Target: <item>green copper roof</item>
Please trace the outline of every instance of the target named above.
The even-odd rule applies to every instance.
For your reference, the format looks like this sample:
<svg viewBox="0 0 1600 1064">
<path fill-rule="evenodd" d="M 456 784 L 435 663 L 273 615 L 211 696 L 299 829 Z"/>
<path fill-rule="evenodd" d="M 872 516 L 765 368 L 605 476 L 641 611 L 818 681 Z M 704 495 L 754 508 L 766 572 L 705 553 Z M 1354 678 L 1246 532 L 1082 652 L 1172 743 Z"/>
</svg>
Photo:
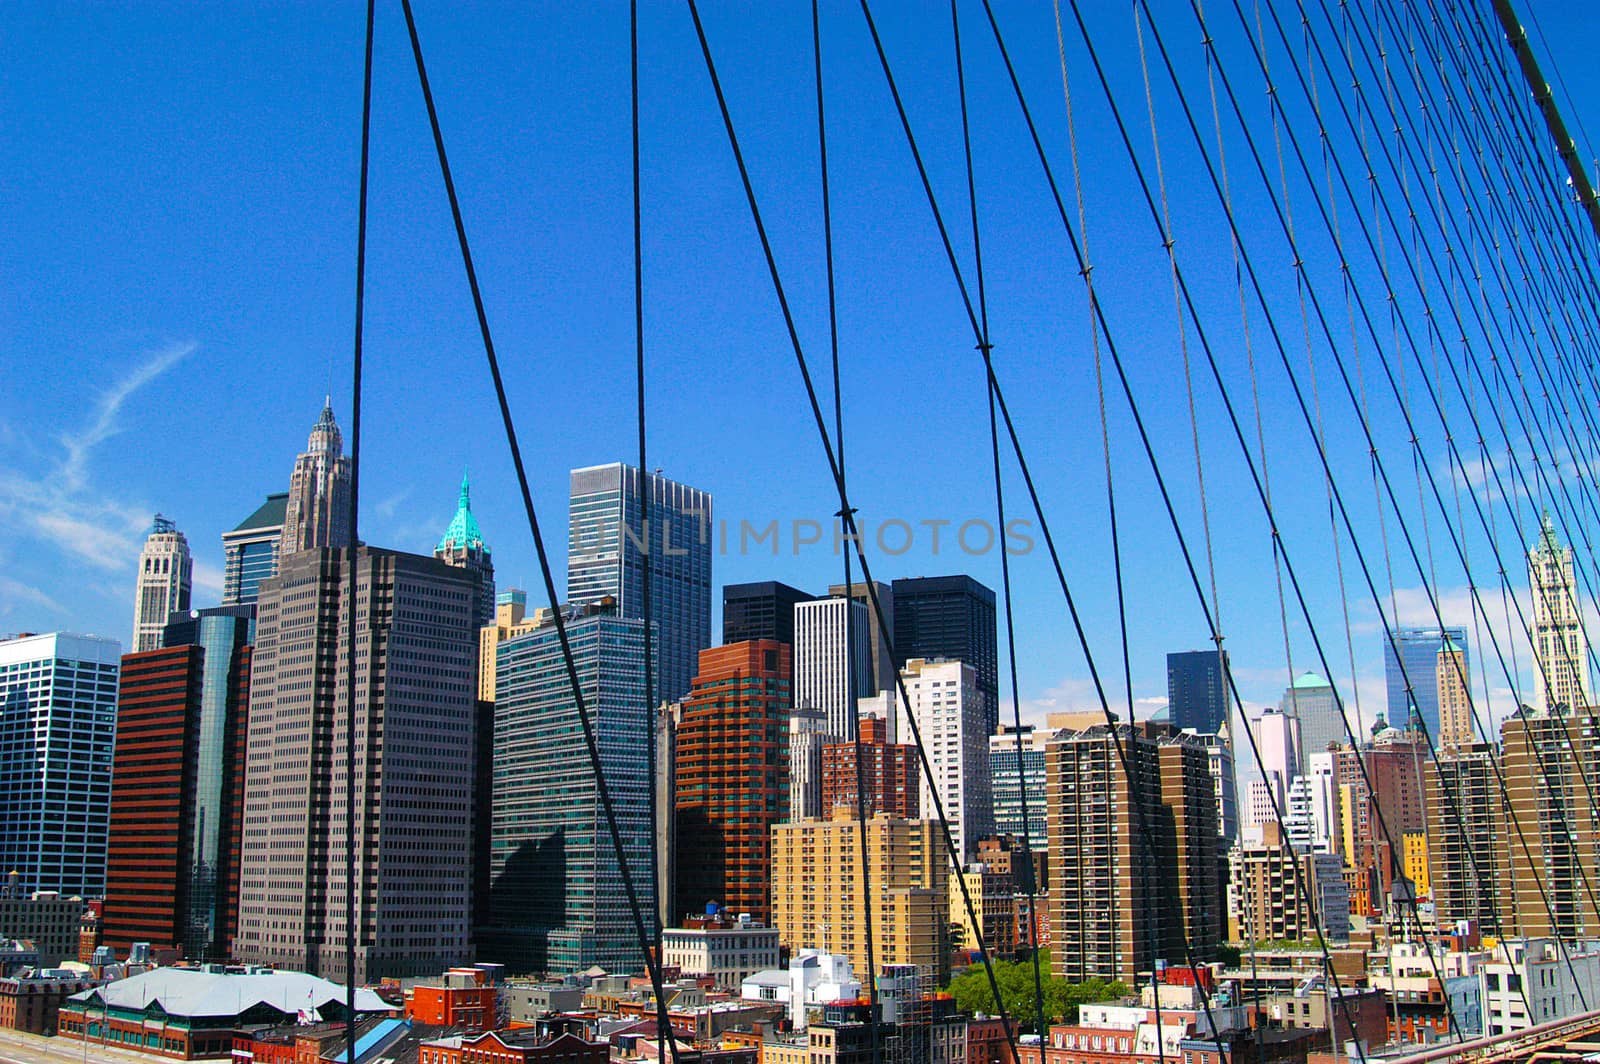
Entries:
<svg viewBox="0 0 1600 1064">
<path fill-rule="evenodd" d="M 1531 550 L 1554 553 L 1564 549 L 1558 537 L 1549 513 L 1547 509 L 1542 512 L 1539 536 L 1531 547 Z"/>
<path fill-rule="evenodd" d="M 487 550 L 480 528 L 471 510 L 470 499 L 470 485 L 468 476 L 464 473 L 461 485 L 458 509 L 435 550 L 442 551 L 463 548 Z"/>
<path fill-rule="evenodd" d="M 1293 681 L 1292 689 L 1325 688 L 1330 686 L 1326 680 L 1316 673 L 1308 671 Z"/>
</svg>

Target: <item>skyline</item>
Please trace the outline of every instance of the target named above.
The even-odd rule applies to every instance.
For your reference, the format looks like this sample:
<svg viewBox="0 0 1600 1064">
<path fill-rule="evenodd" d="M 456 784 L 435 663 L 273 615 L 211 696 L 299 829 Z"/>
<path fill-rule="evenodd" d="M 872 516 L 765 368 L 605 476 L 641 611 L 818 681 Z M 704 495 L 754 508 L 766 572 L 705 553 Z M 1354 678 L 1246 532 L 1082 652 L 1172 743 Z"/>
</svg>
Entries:
<svg viewBox="0 0 1600 1064">
<path fill-rule="evenodd" d="M 197 606 L 221 600 L 221 536 L 287 480 L 324 392 L 346 426 L 360 20 L 232 22 L 224 13 L 95 11 L 46 20 L 27 10 L 0 14 L 17 117 L 17 225 L 0 242 L 12 289 L 0 302 L 14 385 L 0 403 L 0 630 L 101 632 L 127 645 L 134 559 L 155 511 L 173 519 L 191 542 Z M 627 304 L 625 25 L 616 12 L 560 12 L 535 30 L 467 10 L 449 35 L 439 11 L 419 14 L 494 331 L 503 351 L 545 535 L 557 541 L 569 469 L 632 460 L 631 324 Z M 646 351 L 650 361 L 650 465 L 711 495 L 731 521 L 822 520 L 835 509 L 707 89 L 681 11 L 645 11 Z M 852 493 L 865 522 L 990 519 L 981 389 L 949 282 L 857 17 L 831 8 L 830 92 Z M 425 554 L 448 523 L 464 468 L 503 583 L 539 594 L 539 580 L 483 372 L 398 19 L 380 12 L 361 538 L 376 545 Z M 991 54 L 974 31 L 972 91 L 979 101 L 980 180 L 1000 371 L 1085 610 L 1113 710 L 1122 703 L 1093 395 L 1071 396 L 1057 358 L 1086 370 L 1089 352 L 1079 304 L 1059 299 L 1065 244 L 1040 223 L 1040 184 L 1031 173 L 1002 182 L 1002 168 L 1025 163 Z M 813 363 L 824 353 L 808 61 L 800 12 L 708 24 L 783 259 Z M 1134 698 L 1164 703 L 1166 653 L 1207 644 L 1189 589 L 1170 572 L 1175 550 L 1119 410 L 1112 411 L 1131 599 L 1176 604 L 1132 621 Z M 1131 287 L 1147 282 L 1149 233 L 1114 191 L 1122 166 L 1088 187 L 1095 241 L 1129 240 L 1129 264 L 1105 263 L 1106 301 L 1122 334 L 1146 325 L 1162 339 L 1130 345 L 1143 398 L 1184 430 L 1159 441 L 1168 476 L 1183 477 L 1187 428 L 1181 393 L 1159 395 L 1172 354 L 1170 312 Z M 1246 701 L 1268 704 L 1313 660 L 1298 631 L 1292 671 L 1284 661 L 1260 519 L 1253 513 L 1217 545 L 1227 646 Z M 1028 714 L 1095 705 L 1042 549 L 1017 564 L 1019 677 Z M 900 11 L 883 21 L 948 213 L 962 185 L 943 24 L 919 25 Z M 716 555 L 714 585 L 775 578 L 819 593 L 841 576 L 825 543 L 797 554 Z M 1054 48 L 1047 16 L 1003 8 L 1036 108 L 1050 101 Z M 1383 705 L 1382 645 L 1372 606 L 1350 589 L 1362 716 Z M 872 552 L 876 578 L 968 572 L 999 592 L 998 557 L 934 556 L 921 548 L 897 559 Z M 1580 102 L 1600 78 L 1577 59 L 1594 34 L 1574 6 L 1539 12 Z M 1245 498 L 1242 471 L 1220 436 L 1214 398 L 1202 405 L 1208 484 L 1222 498 Z M 1291 550 L 1319 558 L 1320 484 L 1284 484 Z M 1344 604 L 1322 571 L 1312 592 L 1331 657 Z M 1415 581 L 1396 589 L 1410 621 L 1430 622 Z M 700 384 L 716 379 L 723 422 L 708 430 Z M 1461 623 L 1465 587 L 1441 580 L 1447 622 Z M 752 71 L 737 46 L 752 33 L 773 70 Z M 1180 484 L 1191 536 L 1200 525 L 1192 484 Z M 1021 55 L 1027 17 L 1039 22 L 1041 47 Z M 1023 517 L 1018 479 L 1008 470 L 1008 507 Z M 1274 463 L 1287 468 L 1304 453 L 1283 446 Z M 1085 129 L 1108 133 L 1086 100 Z M 1267 401 L 1285 399 L 1285 385 L 1266 381 Z M 1090 535 L 1073 536 L 1086 499 Z M 1216 227 L 1192 234 L 1202 254 Z"/>
</svg>

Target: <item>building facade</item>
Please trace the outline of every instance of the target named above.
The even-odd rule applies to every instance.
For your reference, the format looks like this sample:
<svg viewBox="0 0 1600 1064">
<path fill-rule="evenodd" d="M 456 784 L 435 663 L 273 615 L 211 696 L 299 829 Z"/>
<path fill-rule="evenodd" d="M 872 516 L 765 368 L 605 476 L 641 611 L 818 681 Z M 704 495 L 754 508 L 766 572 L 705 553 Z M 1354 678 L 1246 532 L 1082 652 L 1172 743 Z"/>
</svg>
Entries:
<svg viewBox="0 0 1600 1064">
<path fill-rule="evenodd" d="M 828 731 L 828 722 L 824 710 L 797 706 L 791 713 L 788 724 L 788 749 L 790 792 L 789 799 L 789 817 L 794 820 L 823 816 L 822 793 L 823 787 L 822 752 L 825 746 L 833 743 L 834 738 Z"/>
<path fill-rule="evenodd" d="M 1216 734 L 1229 718 L 1230 695 L 1227 651 L 1197 650 L 1167 654 L 1168 702 L 1169 722 L 1179 730 L 1192 729 L 1201 734 Z"/>
<path fill-rule="evenodd" d="M 248 605 L 257 602 L 260 582 L 276 574 L 289 493 L 268 494 L 262 505 L 222 537 L 224 556 L 224 578 L 223 605 Z"/>
<path fill-rule="evenodd" d="M 1474 742 L 1473 705 L 1470 693 L 1465 643 L 1457 643 L 1447 639 L 1436 655 L 1435 676 L 1439 719 L 1437 729 L 1430 733 L 1438 747 L 1448 749 L 1464 747 Z"/>
<path fill-rule="evenodd" d="M 919 815 L 919 764 L 914 746 L 888 742 L 888 720 L 879 716 L 862 715 L 859 719 L 859 761 L 864 764 L 864 776 L 858 773 L 858 743 L 832 743 L 822 747 L 822 809 L 831 815 L 831 810 L 841 806 L 855 811 L 860 793 L 865 793 L 868 816 L 881 812 L 904 819 L 917 819 Z"/>
<path fill-rule="evenodd" d="M 805 947 L 846 955 L 855 971 L 870 972 L 867 923 L 871 919 L 872 961 L 879 965 L 910 964 L 936 971 L 941 985 L 948 976 L 947 934 L 949 865 L 939 824 L 928 820 L 902 820 L 879 814 L 866 821 L 866 875 L 863 883 L 860 826 L 850 810 L 839 809 L 828 820 L 804 820 L 773 827 L 774 925 L 792 954 Z"/>
<path fill-rule="evenodd" d="M 1299 760 L 1303 766 L 1306 757 L 1313 753 L 1324 752 L 1330 748 L 1349 741 L 1338 697 L 1332 685 L 1316 673 L 1306 672 L 1296 678 L 1284 694 L 1281 707 L 1285 715 L 1297 720 Z"/>
<path fill-rule="evenodd" d="M 1510 898 L 1510 878 L 1507 852 L 1509 828 L 1496 774 L 1498 753 L 1490 744 L 1478 744 L 1441 752 L 1424 766 L 1428 833 L 1427 859 L 1437 922 L 1441 928 L 1465 920 L 1494 935 L 1512 934 L 1516 914 L 1501 911 L 1501 898 Z"/>
<path fill-rule="evenodd" d="M 20 871 L 22 888 L 95 898 L 103 895 L 120 655 L 116 640 L 58 633 L 22 637 L 0 643 L 0 863 L 5 871 Z"/>
<path fill-rule="evenodd" d="M 703 920 L 696 926 L 664 928 L 662 934 L 663 959 L 666 966 L 677 968 L 687 977 L 710 977 L 718 987 L 737 988 L 755 972 L 777 968 L 780 960 L 778 929 L 765 926 L 743 913 L 730 920 Z"/>
<path fill-rule="evenodd" d="M 914 720 L 932 769 L 933 784 L 919 771 L 919 806 L 927 817 L 938 817 L 940 808 L 964 861 L 976 857 L 977 839 L 994 833 L 993 809 L 985 696 L 977 684 L 976 671 L 969 663 L 951 660 L 934 661 L 915 658 L 907 662 L 901 674 L 908 702 L 897 704 L 897 734 L 911 738 Z"/>
<path fill-rule="evenodd" d="M 1596 869 L 1600 856 L 1600 813 L 1590 789 L 1600 784 L 1600 711 L 1516 713 L 1501 726 L 1501 765 L 1510 802 L 1507 814 L 1513 826 L 1502 845 L 1510 880 L 1510 896 L 1500 899 L 1501 914 L 1514 911 L 1521 934 L 1572 941 L 1600 938 L 1600 913 L 1596 907 Z"/>
<path fill-rule="evenodd" d="M 711 901 L 762 922 L 770 921 L 771 877 L 770 828 L 788 817 L 788 740 L 790 653 L 787 643 L 761 639 L 702 650 L 689 696 L 682 704 L 675 731 L 676 899 L 680 911 L 697 911 Z"/>
<path fill-rule="evenodd" d="M 1320 930 L 1330 944 L 1348 943 L 1351 929 L 1349 899 L 1340 858 L 1332 853 L 1303 851 L 1287 847 L 1276 825 L 1268 824 L 1261 843 L 1249 843 L 1230 851 L 1230 887 L 1229 938 L 1233 941 L 1262 943 L 1277 940 L 1315 940 Z"/>
<path fill-rule="evenodd" d="M 984 735 L 994 734 L 998 727 L 999 701 L 998 692 L 999 670 L 995 592 L 966 574 L 936 577 L 898 579 L 893 582 L 893 630 L 896 667 L 903 669 L 913 658 L 962 660 L 973 667 L 976 687 L 981 700 Z"/>
<path fill-rule="evenodd" d="M 429 558 L 366 546 L 285 553 L 277 576 L 262 583 L 251 681 L 237 958 L 345 979 L 347 836 L 355 835 L 358 888 L 355 979 L 432 974 L 470 958 L 467 920 L 471 891 L 476 633 L 471 625 L 479 589 L 471 574 Z M 346 679 L 354 657 L 357 748 L 348 751 Z M 345 643 L 350 565 L 355 567 L 356 644 L 353 656 Z M 347 791 L 352 779 L 358 795 L 355 824 L 347 820 Z"/>
<path fill-rule="evenodd" d="M 552 616 L 544 625 L 500 644 L 496 698 L 490 926 L 479 930 L 484 949 L 513 973 L 573 973 L 598 964 L 609 971 L 636 971 L 642 962 L 619 863 L 611 840 Z M 643 678 L 644 621 L 593 608 L 570 610 L 567 631 L 623 841 L 629 873 L 646 921 L 657 909 L 650 862 L 654 830 L 650 816 L 649 725 Z"/>
<path fill-rule="evenodd" d="M 700 651 L 710 646 L 712 555 L 712 498 L 708 493 L 619 463 L 573 470 L 570 479 L 567 602 L 580 608 L 613 597 L 619 617 L 645 620 L 644 554 L 648 551 L 650 579 L 650 618 L 655 627 L 660 667 L 650 704 L 679 699 L 688 692 Z M 639 510 L 641 487 L 649 509 L 642 520 Z"/>
<path fill-rule="evenodd" d="M 192 560 L 186 538 L 171 520 L 157 513 L 139 557 L 133 633 L 133 648 L 136 652 L 160 648 L 162 631 L 171 613 L 189 610 L 192 576 Z"/>
<path fill-rule="evenodd" d="M 1197 961 L 1208 960 L 1215 946 L 1221 921 L 1216 804 L 1204 747 L 1190 737 L 1173 734 L 1161 725 L 1118 726 L 1116 737 L 1106 725 L 1055 733 L 1046 745 L 1052 958 L 1055 975 L 1076 982 L 1096 977 L 1133 983 L 1136 973 L 1153 969 L 1156 960 L 1183 958 L 1185 936 Z M 1117 749 L 1118 738 L 1129 761 L 1126 770 Z"/>
</svg>

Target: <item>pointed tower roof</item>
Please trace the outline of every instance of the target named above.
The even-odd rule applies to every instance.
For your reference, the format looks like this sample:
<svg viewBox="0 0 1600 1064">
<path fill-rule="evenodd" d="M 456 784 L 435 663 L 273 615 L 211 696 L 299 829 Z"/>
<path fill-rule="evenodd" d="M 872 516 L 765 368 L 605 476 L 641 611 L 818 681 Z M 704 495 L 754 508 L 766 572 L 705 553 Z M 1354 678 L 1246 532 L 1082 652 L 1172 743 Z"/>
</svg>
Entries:
<svg viewBox="0 0 1600 1064">
<path fill-rule="evenodd" d="M 1534 552 L 1542 552 L 1555 553 L 1564 550 L 1563 546 L 1557 534 L 1548 510 L 1544 509 L 1541 513 L 1541 518 L 1539 535 L 1529 549 Z"/>
<path fill-rule="evenodd" d="M 464 472 L 459 495 L 458 509 L 436 548 L 436 553 L 461 548 L 487 550 L 480 528 L 471 510 L 469 475 Z"/>
</svg>

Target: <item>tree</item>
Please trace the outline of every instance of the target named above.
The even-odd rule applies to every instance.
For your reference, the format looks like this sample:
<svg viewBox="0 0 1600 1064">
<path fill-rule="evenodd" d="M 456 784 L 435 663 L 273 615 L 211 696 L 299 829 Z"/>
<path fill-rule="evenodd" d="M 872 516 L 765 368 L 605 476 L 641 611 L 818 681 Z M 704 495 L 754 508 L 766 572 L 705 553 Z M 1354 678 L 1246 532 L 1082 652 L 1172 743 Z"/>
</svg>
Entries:
<svg viewBox="0 0 1600 1064">
<path fill-rule="evenodd" d="M 1019 1027 L 1033 1027 L 1037 1014 L 1033 965 L 1038 965 L 1045 1010 L 1050 1022 L 1075 1022 L 1080 1005 L 1116 999 L 1128 995 L 1127 987 L 1120 982 L 1095 979 L 1075 984 L 1051 975 L 1049 952 L 1040 950 L 1032 960 L 994 962 L 994 973 L 1007 1014 Z M 983 1013 L 997 1016 L 999 1012 L 988 977 L 980 964 L 953 979 L 948 989 L 960 1010 L 968 1014 Z"/>
</svg>

